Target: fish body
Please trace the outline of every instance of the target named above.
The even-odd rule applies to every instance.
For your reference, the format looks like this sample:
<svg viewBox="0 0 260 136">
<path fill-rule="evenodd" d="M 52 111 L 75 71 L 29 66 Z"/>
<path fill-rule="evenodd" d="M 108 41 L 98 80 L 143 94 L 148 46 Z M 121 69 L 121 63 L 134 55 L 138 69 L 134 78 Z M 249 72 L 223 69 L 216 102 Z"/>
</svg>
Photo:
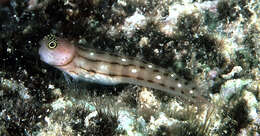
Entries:
<svg viewBox="0 0 260 136">
<path fill-rule="evenodd" d="M 92 49 L 88 49 L 77 47 L 70 42 L 65 39 L 60 38 L 56 37 L 48 36 L 46 39 L 46 37 L 42 40 L 40 42 L 39 54 L 42 61 L 55 67 L 68 74 L 75 79 L 81 79 L 87 81 L 99 83 L 101 84 L 112 85 L 123 83 L 127 83 L 139 85 L 152 88 L 163 91 L 176 96 L 180 96 L 193 102 L 201 102 L 208 101 L 200 95 L 199 95 L 197 86 L 192 81 L 188 81 L 180 77 L 175 74 L 169 73 L 166 69 L 153 65 L 154 64 L 144 62 L 137 59 L 126 57 L 122 57 L 104 52 L 96 51 Z M 55 48 L 53 47 L 55 44 Z"/>
</svg>

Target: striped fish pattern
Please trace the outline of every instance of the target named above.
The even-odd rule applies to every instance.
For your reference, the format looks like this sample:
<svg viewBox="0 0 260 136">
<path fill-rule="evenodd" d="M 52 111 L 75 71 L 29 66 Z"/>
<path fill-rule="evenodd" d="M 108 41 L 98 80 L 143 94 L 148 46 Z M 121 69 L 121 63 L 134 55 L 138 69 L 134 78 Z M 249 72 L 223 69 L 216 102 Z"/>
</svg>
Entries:
<svg viewBox="0 0 260 136">
<path fill-rule="evenodd" d="M 192 81 L 188 81 L 180 77 L 175 74 L 169 72 L 165 69 L 143 61 L 133 58 L 114 55 L 104 52 L 97 51 L 92 49 L 88 49 L 75 46 L 70 42 L 68 40 L 56 37 L 53 35 L 49 35 L 39 42 L 40 46 L 39 51 L 40 57 L 42 61 L 55 67 L 68 74 L 75 79 L 81 79 L 86 81 L 109 85 L 113 85 L 123 83 L 127 83 L 134 84 L 155 89 L 171 94 L 169 95 L 179 96 L 193 103 L 207 102 L 207 100 L 198 93 L 198 89 L 196 85 Z"/>
</svg>

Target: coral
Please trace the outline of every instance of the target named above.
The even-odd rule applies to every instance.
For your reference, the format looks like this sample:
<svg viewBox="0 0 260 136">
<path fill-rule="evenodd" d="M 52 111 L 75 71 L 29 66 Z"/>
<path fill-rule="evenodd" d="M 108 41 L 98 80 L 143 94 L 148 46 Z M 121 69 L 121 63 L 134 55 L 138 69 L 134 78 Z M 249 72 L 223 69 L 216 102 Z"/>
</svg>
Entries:
<svg viewBox="0 0 260 136">
<path fill-rule="evenodd" d="M 150 120 L 150 116 L 156 114 L 154 113 L 158 112 L 159 107 L 160 109 L 160 104 L 159 102 L 152 93 L 153 92 L 150 92 L 146 89 L 142 89 L 142 90 L 139 94 L 139 99 L 138 104 L 139 102 L 137 109 L 138 107 L 138 111 L 140 115 L 142 115 L 145 120 Z"/>
</svg>

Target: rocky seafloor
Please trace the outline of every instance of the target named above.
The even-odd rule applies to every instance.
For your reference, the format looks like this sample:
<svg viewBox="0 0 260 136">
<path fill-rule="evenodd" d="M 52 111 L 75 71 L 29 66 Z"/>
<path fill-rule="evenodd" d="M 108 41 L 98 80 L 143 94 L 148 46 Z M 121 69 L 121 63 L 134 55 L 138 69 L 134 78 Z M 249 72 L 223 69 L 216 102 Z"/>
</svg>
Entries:
<svg viewBox="0 0 260 136">
<path fill-rule="evenodd" d="M 74 135 L 101 136 L 125 135 L 136 136 L 260 136 L 260 130 L 260 17 L 260 0 L 254 0 L 106 0 L 0 0 L 0 39 L 0 136 L 7 136 L 70 136 Z M 194 105 L 186 102 L 181 99 L 151 88 L 128 84 L 109 86 L 87 83 L 83 81 L 75 81 L 55 68 L 41 61 L 38 54 L 39 42 L 47 34 L 52 34 L 64 37 L 74 41 L 78 45 L 93 48 L 118 55 L 136 57 L 141 60 L 147 61 L 168 69 L 185 78 L 190 78 L 200 86 L 210 104 Z"/>
</svg>

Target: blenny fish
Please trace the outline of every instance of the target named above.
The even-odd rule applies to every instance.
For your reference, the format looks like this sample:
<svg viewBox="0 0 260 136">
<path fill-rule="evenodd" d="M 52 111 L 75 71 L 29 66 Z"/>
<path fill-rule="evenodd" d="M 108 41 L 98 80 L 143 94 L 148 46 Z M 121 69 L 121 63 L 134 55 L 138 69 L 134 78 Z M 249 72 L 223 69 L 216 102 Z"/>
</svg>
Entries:
<svg viewBox="0 0 260 136">
<path fill-rule="evenodd" d="M 75 79 L 81 79 L 87 81 L 99 83 L 101 84 L 112 85 L 123 83 L 127 83 L 134 84 L 155 89 L 168 93 L 171 95 L 178 96 L 195 103 L 207 102 L 206 98 L 201 96 L 195 83 L 191 81 L 186 80 L 176 75 L 169 72 L 165 69 L 157 66 L 151 63 L 147 63 L 134 58 L 126 57 L 120 57 L 117 55 L 112 55 L 108 53 L 80 47 L 75 46 L 71 42 L 66 39 L 57 37 L 53 35 L 48 35 L 39 42 L 40 46 L 39 51 L 40 59 L 46 63 L 55 67 L 66 73 Z"/>
</svg>

